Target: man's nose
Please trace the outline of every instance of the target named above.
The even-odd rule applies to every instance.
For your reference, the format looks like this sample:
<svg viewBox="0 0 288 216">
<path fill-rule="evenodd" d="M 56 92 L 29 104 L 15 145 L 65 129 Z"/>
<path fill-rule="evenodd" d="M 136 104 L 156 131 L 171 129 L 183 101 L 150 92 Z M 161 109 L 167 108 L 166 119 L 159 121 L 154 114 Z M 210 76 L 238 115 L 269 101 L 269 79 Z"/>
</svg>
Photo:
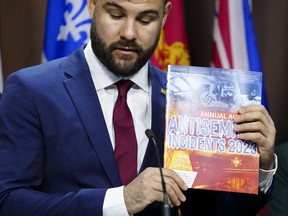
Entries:
<svg viewBox="0 0 288 216">
<path fill-rule="evenodd" d="M 124 38 L 128 40 L 132 40 L 136 39 L 137 35 L 136 26 L 136 22 L 133 20 L 128 20 L 128 19 L 124 22 L 123 23 L 120 34 L 121 38 Z"/>
</svg>

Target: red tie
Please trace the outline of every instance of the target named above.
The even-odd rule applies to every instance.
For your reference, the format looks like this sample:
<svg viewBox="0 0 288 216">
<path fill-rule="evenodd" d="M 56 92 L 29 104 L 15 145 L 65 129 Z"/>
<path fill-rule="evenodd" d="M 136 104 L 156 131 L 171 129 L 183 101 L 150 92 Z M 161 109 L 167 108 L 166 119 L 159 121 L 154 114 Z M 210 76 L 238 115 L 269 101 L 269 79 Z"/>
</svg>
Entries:
<svg viewBox="0 0 288 216">
<path fill-rule="evenodd" d="M 137 173 L 137 143 L 133 121 L 131 113 L 126 101 L 127 93 L 130 89 L 134 83 L 129 80 L 121 80 L 116 83 L 118 90 L 118 97 L 115 104 L 113 116 L 113 120 L 115 135 L 115 158 L 116 158 L 120 174 L 123 184 L 126 185 L 132 181 L 136 177 Z"/>
</svg>

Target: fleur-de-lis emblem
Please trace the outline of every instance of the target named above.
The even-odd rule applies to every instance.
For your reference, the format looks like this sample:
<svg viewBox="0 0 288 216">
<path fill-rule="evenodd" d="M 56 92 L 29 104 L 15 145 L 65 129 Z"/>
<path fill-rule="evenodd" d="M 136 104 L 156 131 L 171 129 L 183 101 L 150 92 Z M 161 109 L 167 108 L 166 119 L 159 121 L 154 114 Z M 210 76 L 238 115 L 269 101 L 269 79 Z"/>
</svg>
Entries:
<svg viewBox="0 0 288 216">
<path fill-rule="evenodd" d="M 84 33 L 86 37 L 84 43 L 88 41 L 90 32 L 91 21 L 88 10 L 86 6 L 86 1 L 84 0 L 66 0 L 66 3 L 67 9 L 64 13 L 64 16 L 65 24 L 61 25 L 59 31 L 57 38 L 58 41 L 62 40 L 65 41 L 67 40 L 70 34 L 74 41 L 78 41 L 82 39 Z"/>
</svg>

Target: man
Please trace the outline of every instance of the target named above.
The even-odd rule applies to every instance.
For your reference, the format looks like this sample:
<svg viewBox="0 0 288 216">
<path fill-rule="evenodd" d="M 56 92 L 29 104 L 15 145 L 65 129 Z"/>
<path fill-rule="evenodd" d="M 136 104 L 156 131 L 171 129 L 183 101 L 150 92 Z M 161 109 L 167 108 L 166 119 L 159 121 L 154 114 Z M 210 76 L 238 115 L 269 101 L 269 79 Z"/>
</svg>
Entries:
<svg viewBox="0 0 288 216">
<path fill-rule="evenodd" d="M 29 216 L 36 215 L 63 216 L 132 215 L 160 215 L 163 197 L 161 181 L 153 144 L 145 135 L 145 129 L 150 128 L 154 131 L 157 138 L 159 150 L 163 155 L 165 106 L 166 98 L 161 89 L 165 89 L 166 74 L 152 66 L 148 61 L 159 40 L 160 30 L 164 25 L 172 4 L 164 0 L 88 0 L 88 8 L 93 20 L 91 31 L 91 42 L 66 58 L 16 72 L 7 79 L 0 107 L 0 216 Z M 240 133 L 240 139 L 256 141 L 261 155 L 261 169 L 264 179 L 260 181 L 259 195 L 236 194 L 188 189 L 182 179 L 172 170 L 163 169 L 169 200 L 173 215 L 177 215 L 177 207 L 180 206 L 183 215 L 195 215 L 199 210 L 201 215 L 253 215 L 271 199 L 271 182 L 274 171 L 274 146 L 275 130 L 273 122 L 266 110 L 261 105 L 242 108 L 235 122 L 239 125 L 234 129 Z M 112 115 L 117 93 L 116 82 L 123 78 L 132 80 L 134 84 L 127 97 L 127 101 L 133 115 L 138 148 L 137 167 L 138 175 L 129 183 L 123 186 L 114 153 L 115 143 Z"/>
</svg>

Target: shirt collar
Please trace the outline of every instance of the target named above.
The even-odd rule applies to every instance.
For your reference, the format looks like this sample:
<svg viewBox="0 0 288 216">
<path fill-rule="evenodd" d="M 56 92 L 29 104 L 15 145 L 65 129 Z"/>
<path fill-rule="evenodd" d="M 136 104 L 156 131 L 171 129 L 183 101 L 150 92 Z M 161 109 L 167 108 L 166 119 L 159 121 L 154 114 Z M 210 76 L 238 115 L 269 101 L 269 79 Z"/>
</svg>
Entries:
<svg viewBox="0 0 288 216">
<path fill-rule="evenodd" d="M 121 77 L 115 75 L 106 68 L 99 60 L 95 55 L 92 49 L 91 42 L 91 40 L 90 40 L 84 50 L 84 54 L 89 67 L 90 71 L 95 87 L 97 91 L 101 89 L 105 88 L 113 84 L 121 79 Z M 142 89 L 147 92 L 149 92 L 148 70 L 148 61 L 137 73 L 131 76 L 127 77 L 127 78 L 131 80 Z"/>
</svg>

